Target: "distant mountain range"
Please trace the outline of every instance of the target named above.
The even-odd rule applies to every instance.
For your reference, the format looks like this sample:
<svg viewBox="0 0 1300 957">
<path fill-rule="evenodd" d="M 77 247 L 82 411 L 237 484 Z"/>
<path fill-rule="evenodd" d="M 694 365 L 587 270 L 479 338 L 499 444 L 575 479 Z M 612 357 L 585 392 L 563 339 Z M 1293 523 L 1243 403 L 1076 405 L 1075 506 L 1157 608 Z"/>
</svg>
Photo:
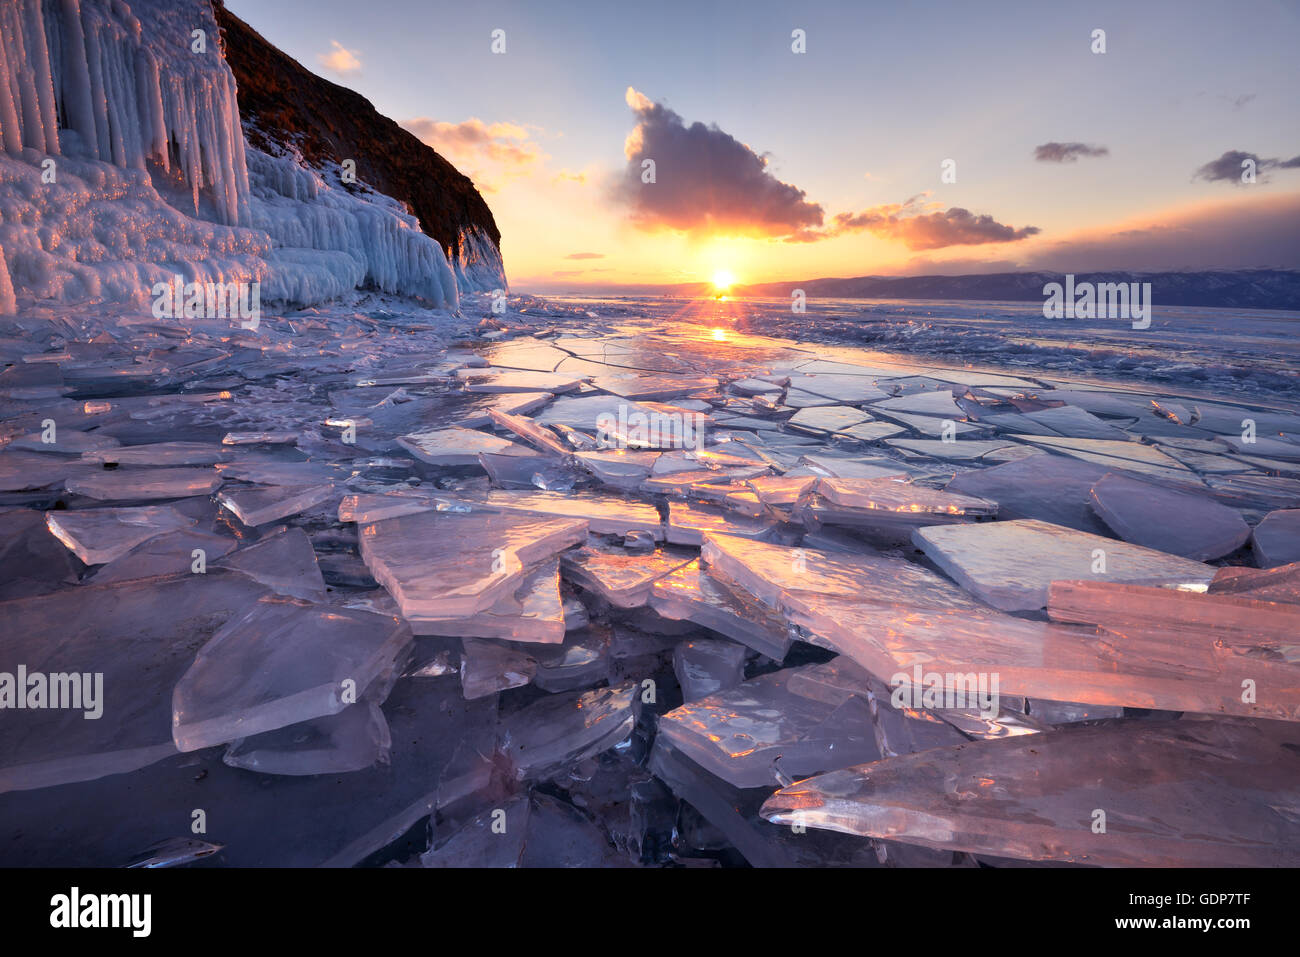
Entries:
<svg viewBox="0 0 1300 957">
<path fill-rule="evenodd" d="M 794 289 L 802 289 L 809 298 L 980 300 L 989 301 L 1039 302 L 1044 300 L 1043 286 L 1051 282 L 1064 283 L 1064 274 L 1038 271 L 951 276 L 939 275 L 899 277 L 868 276 L 849 278 L 829 278 L 735 286 L 730 293 L 736 296 L 789 297 Z M 1150 282 L 1152 301 L 1157 305 L 1217 307 L 1247 309 L 1300 310 L 1300 271 L 1273 269 L 1247 269 L 1241 270 L 1143 273 L 1131 272 L 1094 272 L 1074 274 L 1076 283 Z M 709 283 L 695 283 L 663 288 L 670 294 L 709 296 L 715 292 Z"/>
</svg>

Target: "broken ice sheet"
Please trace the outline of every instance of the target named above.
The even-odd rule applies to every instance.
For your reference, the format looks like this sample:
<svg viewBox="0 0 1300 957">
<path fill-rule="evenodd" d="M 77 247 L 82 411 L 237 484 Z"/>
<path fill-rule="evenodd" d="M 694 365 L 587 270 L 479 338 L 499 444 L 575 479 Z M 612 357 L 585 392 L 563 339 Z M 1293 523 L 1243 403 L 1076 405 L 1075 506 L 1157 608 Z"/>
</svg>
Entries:
<svg viewBox="0 0 1300 957">
<path fill-rule="evenodd" d="M 573 545 L 586 541 L 587 522 L 574 519 L 546 518 L 525 514 L 480 510 L 468 512 L 424 512 L 387 519 L 362 526 L 360 533 L 360 553 L 375 579 L 386 588 L 401 607 L 403 615 L 418 628 L 422 620 L 466 618 L 486 610 L 518 589 L 527 569 Z"/>
<path fill-rule="evenodd" d="M 715 639 L 696 639 L 679 642 L 674 651 L 674 672 L 682 689 L 684 701 L 691 702 L 738 685 L 743 680 L 746 650 L 743 645 Z"/>
<path fill-rule="evenodd" d="M 997 675 L 998 693 L 1091 704 L 1294 719 L 1300 704 L 1286 685 L 1260 700 L 1243 701 L 1241 681 L 1257 660 L 1192 636 L 1182 641 L 1176 631 L 1125 635 L 1122 640 L 1094 628 L 1023 619 L 995 611 L 921 566 L 896 558 L 785 547 L 713 535 L 705 540 L 701 558 L 709 573 L 733 583 L 813 637 L 889 683 L 900 672 L 906 679 L 920 663 L 926 680 L 942 677 L 945 693 L 985 676 L 990 686 Z"/>
<path fill-rule="evenodd" d="M 552 693 L 575 690 L 596 684 L 608 678 L 608 657 L 610 645 L 610 634 L 607 628 L 596 626 L 571 630 L 565 637 L 563 645 L 536 649 L 537 669 L 533 682 L 537 687 Z"/>
<path fill-rule="evenodd" d="M 878 865 L 877 851 L 870 842 L 812 830 L 797 834 L 790 828 L 772 826 L 758 817 L 757 810 L 771 789 L 738 789 L 713 776 L 659 735 L 655 741 L 649 763 L 649 769 L 685 803 L 687 808 L 696 810 L 754 867 L 838 866 L 873 867 Z"/>
<path fill-rule="evenodd" d="M 640 687 L 631 681 L 615 686 L 588 691 L 557 694 L 542 699 L 503 719 L 499 748 L 517 780 L 541 780 L 570 764 L 575 763 L 618 744 L 626 739 L 635 726 L 640 700 Z"/>
<path fill-rule="evenodd" d="M 1001 519 L 1036 519 L 1094 534 L 1104 534 L 1108 530 L 1091 508 L 1091 488 L 1107 473 L 1107 469 L 1079 460 L 1046 453 L 990 468 L 959 473 L 946 486 L 947 491 L 976 496 L 997 502 Z"/>
<path fill-rule="evenodd" d="M 8 444 L 7 448 L 71 455 L 81 455 L 103 449 L 110 449 L 121 444 L 118 440 L 112 436 L 98 432 L 85 432 L 67 428 L 57 428 L 49 433 L 37 432 L 15 438 Z"/>
<path fill-rule="evenodd" d="M 208 465 L 230 460 L 232 452 L 212 443 L 200 442 L 176 441 L 144 445 L 122 446 L 116 444 L 85 452 L 82 456 L 84 461 L 137 466 L 181 466 Z"/>
<path fill-rule="evenodd" d="M 211 569 L 207 575 L 187 575 L 170 579 L 80 586 L 46 595 L 0 603 L 0 630 L 6 637 L 0 652 L 0 672 L 16 675 L 20 666 L 30 675 L 71 674 L 80 697 L 79 707 L 6 708 L 0 727 L 0 792 L 94 779 L 142 767 L 176 752 L 170 733 L 172 688 L 192 662 L 194 651 L 227 621 L 267 594 L 266 589 L 244 577 Z M 97 710 L 101 716 L 88 720 L 85 716 Z"/>
<path fill-rule="evenodd" d="M 328 500 L 335 492 L 335 487 L 330 484 L 309 486 L 281 486 L 229 488 L 217 495 L 218 501 L 232 512 L 245 526 L 252 528 L 305 511 Z"/>
<path fill-rule="evenodd" d="M 195 521 L 169 506 L 132 507 L 50 511 L 45 514 L 45 521 L 50 532 L 88 565 L 110 562 L 120 557 L 142 542 L 171 530 L 194 525 Z"/>
<path fill-rule="evenodd" d="M 378 704 L 370 700 L 347 706 L 340 712 L 255 735 L 232 743 L 222 758 L 227 765 L 266 774 L 293 775 L 333 774 L 360 770 L 389 760 L 391 738 L 387 722 Z"/>
<path fill-rule="evenodd" d="M 291 431 L 267 431 L 265 432 L 229 432 L 222 438 L 222 445 L 240 445 L 269 444 L 282 445 L 292 445 L 298 443 L 299 433 Z"/>
<path fill-rule="evenodd" d="M 673 501 L 668 504 L 669 519 L 667 529 L 667 540 L 673 544 L 699 546 L 707 533 L 720 533 L 755 539 L 767 539 L 777 534 L 777 523 L 765 518 L 750 517 L 714 506 Z"/>
<path fill-rule="evenodd" d="M 1009 611 L 1037 611 L 1046 606 L 1048 587 L 1053 581 L 1096 578 L 1103 581 L 1205 586 L 1214 578 L 1211 566 L 1146 548 L 1031 519 L 971 525 L 932 526 L 915 530 L 913 541 L 926 555 L 967 590 L 997 608 Z"/>
<path fill-rule="evenodd" d="M 1250 529 L 1237 511 L 1215 501 L 1207 496 L 1158 485 L 1110 472 L 1092 487 L 1091 496 L 1094 511 L 1124 541 L 1199 561 L 1206 561 L 1226 555 L 1243 545 L 1250 536 Z"/>
<path fill-rule="evenodd" d="M 408 434 L 397 438 L 398 444 L 420 460 L 431 465 L 444 466 L 479 465 L 478 455 L 482 452 L 501 454 L 517 453 L 530 456 L 534 454 L 527 447 L 482 431 L 459 428 L 450 428 Z"/>
<path fill-rule="evenodd" d="M 886 439 L 885 444 L 891 447 L 925 456 L 947 460 L 960 461 L 973 461 L 1000 449 L 1021 447 L 1015 442 L 1007 440 L 990 440 L 972 439 L 948 441 L 925 439 Z"/>
<path fill-rule="evenodd" d="M 652 587 L 657 580 L 692 561 L 696 557 L 690 551 L 671 547 L 660 547 L 653 552 L 629 551 L 621 546 L 593 544 L 565 554 L 562 559 L 563 577 L 601 596 L 618 608 L 634 608 L 647 604 Z"/>
<path fill-rule="evenodd" d="M 324 601 L 326 597 L 326 586 L 311 542 L 303 529 L 295 527 L 277 532 L 220 559 L 218 566 L 232 568 L 269 587 L 277 593 L 309 601 Z"/>
<path fill-rule="evenodd" d="M 802 409 L 787 421 L 787 427 L 813 434 L 823 434 L 837 432 L 865 422 L 872 421 L 872 416 L 858 409 L 844 406 L 831 406 L 827 407 L 814 407 Z"/>
<path fill-rule="evenodd" d="M 1045 448 L 1052 452 L 1077 458 L 1110 469 L 1118 469 L 1194 488 L 1204 485 L 1197 475 L 1183 464 L 1152 446 L 1133 441 L 1122 441 L 1065 437 L 1023 436 L 1025 442 Z"/>
<path fill-rule="evenodd" d="M 90 577 L 89 583 L 99 584 L 189 573 L 222 557 L 241 543 L 236 539 L 207 532 L 195 528 L 181 528 L 149 538 L 122 556 L 106 564 Z"/>
<path fill-rule="evenodd" d="M 500 369 L 485 370 L 479 369 L 462 369 L 456 374 L 463 380 L 465 390 L 469 392 L 499 393 L 504 392 L 541 392 L 562 393 L 574 390 L 584 381 L 584 377 L 557 373 Z"/>
<path fill-rule="evenodd" d="M 878 758 L 867 701 L 848 693 L 832 704 L 821 697 L 807 697 L 789 683 L 802 671 L 822 666 L 812 665 L 767 674 L 672 710 L 660 718 L 660 734 L 702 767 L 738 788 L 777 785 L 780 773 L 797 777 Z"/>
<path fill-rule="evenodd" d="M 777 661 L 784 659 L 792 640 L 784 622 L 743 594 L 728 590 L 701 570 L 698 558 L 654 582 L 649 605 L 665 618 L 690 621 L 744 644 Z"/>
<path fill-rule="evenodd" d="M 658 541 L 664 537 L 658 510 L 653 504 L 615 495 L 580 491 L 567 492 L 508 490 L 492 490 L 480 499 L 488 507 L 506 512 L 518 512 L 549 516 L 586 519 L 592 533 L 623 535 L 632 530 L 648 530 Z"/>
<path fill-rule="evenodd" d="M 938 390 L 921 392 L 890 398 L 881 399 L 871 403 L 871 409 L 891 413 L 899 413 L 939 417 L 958 421 L 966 418 L 966 413 L 955 401 L 951 391 Z"/>
<path fill-rule="evenodd" d="M 599 451 L 583 451 L 576 454 L 580 463 L 597 478 L 607 485 L 628 490 L 637 489 L 645 478 L 649 476 L 654 463 L 661 453 L 654 451 L 645 451 L 618 449 Z"/>
<path fill-rule="evenodd" d="M 68 480 L 65 484 L 66 491 L 101 501 L 139 501 L 180 498 L 209 494 L 221 484 L 221 476 L 212 469 L 186 468 L 129 468 L 82 475 Z"/>
<path fill-rule="evenodd" d="M 397 660 L 411 644 L 411 632 L 404 622 L 393 617 L 276 597 L 263 599 L 241 616 L 230 620 L 201 650 L 174 689 L 172 699 L 173 738 L 180 751 L 192 751 L 339 712 L 348 704 L 361 700 L 376 679 L 394 670 Z"/>
<path fill-rule="evenodd" d="M 1270 512 L 1254 529 L 1251 538 L 1251 545 L 1259 568 L 1270 568 L 1300 561 L 1300 509 L 1284 509 Z"/>
<path fill-rule="evenodd" d="M 1300 603 L 1300 562 L 1264 570 L 1236 567 L 1220 568 L 1208 589 L 1208 594 L 1239 595 L 1265 601 Z"/>
<path fill-rule="evenodd" d="M 1035 735 L 929 750 L 821 775 L 780 790 L 763 805 L 767 820 L 949 849 L 1034 861 L 1059 860 L 1106 866 L 1159 867 L 1294 866 L 1300 863 L 1300 818 L 1293 812 L 1300 724 L 1222 719 L 1194 721 L 1123 721 L 1068 727 Z M 1105 811 L 1107 827 L 1103 833 L 1094 827 L 1097 808 Z"/>
<path fill-rule="evenodd" d="M 473 700 L 527 684 L 532 680 L 537 668 L 537 662 L 530 652 L 493 641 L 465 637 L 463 644 L 460 672 L 462 692 L 466 700 Z"/>
<path fill-rule="evenodd" d="M 1047 611 L 1053 620 L 1097 625 L 1128 640 L 1118 646 L 1125 651 L 1141 639 L 1150 645 L 1162 641 L 1170 647 L 1162 657 L 1179 661 L 1186 670 L 1200 669 L 1206 673 L 1243 671 L 1243 680 L 1253 676 L 1261 702 L 1271 712 L 1282 706 L 1284 715 L 1266 712 L 1271 717 L 1291 716 L 1300 720 L 1300 684 L 1300 607 L 1291 604 L 1254 599 L 1249 595 L 1207 594 L 1172 589 L 1088 581 L 1061 581 L 1052 583 Z"/>
<path fill-rule="evenodd" d="M 559 559 L 549 559 L 527 573 L 513 593 L 505 595 L 492 606 L 469 617 L 440 620 L 416 619 L 410 623 L 415 634 L 505 639 L 514 642 L 559 643 L 565 639 L 566 621 L 560 590 Z"/>
<path fill-rule="evenodd" d="M 810 525 L 821 523 L 860 528 L 876 535 L 903 542 L 916 527 L 951 522 L 981 521 L 997 515 L 997 503 L 988 500 L 944 491 L 939 491 L 890 479 L 850 479 L 828 478 L 816 480 L 799 500 L 793 512 L 796 519 Z"/>
<path fill-rule="evenodd" d="M 718 389 L 718 379 L 714 377 L 697 377 L 664 375 L 608 376 L 594 376 L 591 384 L 601 390 L 628 399 L 641 399 L 650 400 L 667 399 Z"/>
</svg>

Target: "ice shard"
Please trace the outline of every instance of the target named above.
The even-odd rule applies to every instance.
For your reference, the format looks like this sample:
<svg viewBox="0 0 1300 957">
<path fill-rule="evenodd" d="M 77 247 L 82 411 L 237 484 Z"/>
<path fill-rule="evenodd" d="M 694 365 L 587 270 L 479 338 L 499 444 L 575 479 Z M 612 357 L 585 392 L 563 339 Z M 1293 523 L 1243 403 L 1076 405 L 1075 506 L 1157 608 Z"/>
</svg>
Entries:
<svg viewBox="0 0 1300 957">
<path fill-rule="evenodd" d="M 1245 544 L 1251 532 L 1238 511 L 1221 504 L 1206 496 L 1158 485 L 1116 473 L 1108 473 L 1091 488 L 1093 509 L 1112 531 L 1125 541 L 1198 561 L 1206 561 L 1226 555 Z"/>
<path fill-rule="evenodd" d="M 175 529 L 194 525 L 196 520 L 185 515 L 170 506 L 142 506 L 46 512 L 45 519 L 49 531 L 88 565 L 110 562 L 124 555 L 140 543 Z"/>
<path fill-rule="evenodd" d="M 520 781 L 544 779 L 569 765 L 619 744 L 631 734 L 639 711 L 641 690 L 635 682 L 626 682 L 620 685 L 583 692 L 556 694 L 525 707 L 502 722 L 502 734 L 499 745 L 513 776 Z"/>
<path fill-rule="evenodd" d="M 850 765 L 878 758 L 867 701 L 845 692 L 837 703 L 806 695 L 790 684 L 802 669 L 794 668 L 755 678 L 668 712 L 660 719 L 660 734 L 711 773 L 738 788 L 776 786 L 782 774 L 799 777 L 830 768 Z"/>
<path fill-rule="evenodd" d="M 604 598 L 618 608 L 635 608 L 646 604 L 656 581 L 694 560 L 695 556 L 684 549 L 661 547 L 648 554 L 628 550 L 620 546 L 587 545 L 563 556 L 562 565 L 564 577 Z"/>
<path fill-rule="evenodd" d="M 310 486 L 280 486 L 232 488 L 218 494 L 218 501 L 229 510 L 246 526 L 252 528 L 300 513 L 325 502 L 335 494 L 335 486 L 327 484 Z"/>
<path fill-rule="evenodd" d="M 587 522 L 575 519 L 545 518 L 522 514 L 477 510 L 468 512 L 423 512 L 366 524 L 360 530 L 360 552 L 375 579 L 386 588 L 400 606 L 403 614 L 418 629 L 422 620 L 466 618 L 486 610 L 517 590 L 527 570 L 569 547 L 586 541 Z"/>
<path fill-rule="evenodd" d="M 187 752 L 334 714 L 362 699 L 371 686 L 393 671 L 412 641 L 410 630 L 401 619 L 278 597 L 264 599 L 225 625 L 200 651 L 172 694 L 172 727 L 176 748 Z"/>
<path fill-rule="evenodd" d="M 1148 867 L 1207 867 L 1296 866 L 1300 861 L 1300 820 L 1294 812 L 1295 755 L 1300 745 L 1300 724 L 1275 722 L 1187 721 L 1103 722 L 1094 726 L 1072 726 L 1039 734 L 928 750 L 821 775 L 779 790 L 762 807 L 767 820 L 946 849 L 1032 861 L 1066 861 L 1105 866 Z"/>
</svg>

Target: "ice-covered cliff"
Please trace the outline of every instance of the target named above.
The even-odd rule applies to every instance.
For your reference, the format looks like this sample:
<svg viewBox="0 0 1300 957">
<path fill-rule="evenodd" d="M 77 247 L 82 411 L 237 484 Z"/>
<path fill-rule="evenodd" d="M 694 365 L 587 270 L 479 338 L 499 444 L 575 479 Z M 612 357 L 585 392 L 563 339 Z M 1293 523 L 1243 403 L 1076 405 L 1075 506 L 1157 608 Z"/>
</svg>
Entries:
<svg viewBox="0 0 1300 957">
<path fill-rule="evenodd" d="M 394 178 L 381 157 L 330 155 L 312 146 L 315 131 L 256 125 L 238 91 L 218 22 L 238 37 L 239 62 L 248 68 L 252 49 L 267 61 L 272 54 L 310 76 L 221 8 L 200 0 L 5 0 L 0 5 L 0 312 L 12 312 L 25 298 L 79 304 L 145 302 L 154 284 L 182 274 L 188 282 L 261 282 L 263 300 L 307 305 L 365 288 L 417 298 L 435 307 L 456 308 L 460 290 L 504 287 L 496 227 L 476 191 L 436 153 L 403 156 L 402 177 L 422 160 L 430 185 L 417 199 L 383 187 Z M 243 71 L 261 115 L 275 102 L 254 67 Z M 341 167 L 345 158 L 357 162 L 355 181 Z M 365 121 L 388 123 L 358 97 L 370 112 Z M 307 118 L 298 104 L 287 115 Z M 295 97 L 311 96 L 300 82 Z"/>
</svg>

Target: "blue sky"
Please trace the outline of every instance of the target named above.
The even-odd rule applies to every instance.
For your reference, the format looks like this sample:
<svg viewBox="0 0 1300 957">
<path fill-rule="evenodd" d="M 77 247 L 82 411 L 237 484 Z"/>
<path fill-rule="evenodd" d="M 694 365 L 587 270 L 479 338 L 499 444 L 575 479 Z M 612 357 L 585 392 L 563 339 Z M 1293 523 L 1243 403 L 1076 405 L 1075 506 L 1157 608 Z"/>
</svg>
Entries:
<svg viewBox="0 0 1300 957">
<path fill-rule="evenodd" d="M 230 9 L 307 67 L 368 97 L 379 110 L 423 135 L 479 183 L 504 232 L 503 248 L 512 277 L 574 283 L 692 278 L 726 267 L 744 280 L 907 271 L 936 271 L 930 264 L 1039 265 L 1054 254 L 1068 270 L 1075 238 L 1087 244 L 1078 269 L 1097 268 L 1098 239 L 1108 232 L 1203 233 L 1227 215 L 1242 229 L 1295 207 L 1300 169 L 1275 168 L 1252 185 L 1192 178 L 1199 168 L 1231 150 L 1283 160 L 1300 155 L 1300 4 L 1279 2 L 1021 3 L 432 3 L 413 0 L 227 0 Z M 922 195 L 903 217 L 960 208 L 1010 226 L 1039 228 L 1030 239 L 917 249 L 879 227 L 802 243 L 665 229 L 629 215 L 616 190 L 627 163 L 623 142 L 639 121 L 625 99 L 629 86 L 692 122 L 713 124 L 766 159 L 768 174 L 797 188 L 830 217 L 895 206 Z M 1171 266 L 1243 265 L 1211 235 L 1189 235 L 1180 246 L 1146 251 Z M 1038 162 L 1033 148 L 1048 141 L 1105 145 L 1109 154 L 1068 163 Z M 790 33 L 796 27 L 807 31 L 807 53 L 792 54 Z M 442 129 L 474 120 L 482 121 L 481 143 L 461 129 Z M 490 33 L 506 30 L 506 55 L 492 55 Z M 1105 29 L 1107 53 L 1091 53 L 1091 32 Z M 940 182 L 942 160 L 956 160 L 956 183 Z M 338 44 L 354 59 L 323 61 Z M 557 216 L 569 223 L 559 243 Z M 574 264 L 570 254 L 600 255 Z"/>
</svg>

